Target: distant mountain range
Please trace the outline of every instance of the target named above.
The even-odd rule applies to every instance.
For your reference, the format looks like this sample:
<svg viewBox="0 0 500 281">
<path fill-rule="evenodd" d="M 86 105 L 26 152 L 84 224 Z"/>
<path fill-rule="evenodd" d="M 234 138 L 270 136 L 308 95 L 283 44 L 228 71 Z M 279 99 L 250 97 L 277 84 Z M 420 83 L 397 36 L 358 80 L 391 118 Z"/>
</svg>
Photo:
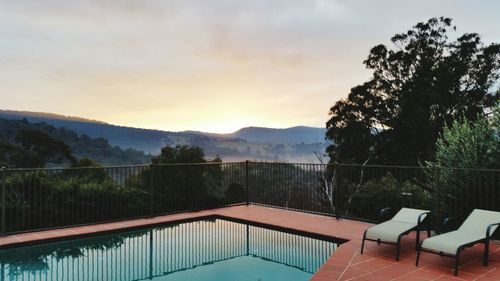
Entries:
<svg viewBox="0 0 500 281">
<path fill-rule="evenodd" d="M 158 154 L 162 147 L 169 145 L 185 144 L 190 145 L 197 145 L 203 148 L 208 157 L 221 156 L 225 161 L 238 160 L 259 160 L 311 162 L 315 160 L 314 152 L 323 152 L 326 146 L 324 138 L 325 128 L 318 128 L 301 126 L 284 129 L 279 129 L 256 127 L 247 127 L 230 134 L 218 134 L 194 131 L 174 132 L 118 126 L 99 121 L 75 117 L 46 113 L 23 111 L 0 110 L 0 118 L 17 120 L 24 119 L 31 123 L 43 122 L 58 128 L 63 127 L 80 135 L 85 135 L 91 138 L 105 138 L 111 145 L 115 145 L 125 149 L 130 148 L 142 151 L 148 154 Z"/>
<path fill-rule="evenodd" d="M 218 134 L 193 131 L 185 131 L 189 133 L 207 135 L 217 137 L 233 138 L 242 139 L 251 142 L 281 144 L 313 143 L 317 143 L 324 142 L 325 134 L 325 129 L 312 127 L 301 126 L 292 127 L 283 129 L 260 127 L 246 127 L 232 133 L 226 134 Z"/>
</svg>

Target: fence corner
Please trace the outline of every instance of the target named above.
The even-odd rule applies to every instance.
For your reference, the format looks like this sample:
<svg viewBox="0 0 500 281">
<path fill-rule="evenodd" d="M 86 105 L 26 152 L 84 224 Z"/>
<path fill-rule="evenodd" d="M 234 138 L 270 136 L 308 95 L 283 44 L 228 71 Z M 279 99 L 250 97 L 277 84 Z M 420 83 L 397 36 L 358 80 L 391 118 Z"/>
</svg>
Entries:
<svg viewBox="0 0 500 281">
<path fill-rule="evenodd" d="M 5 236 L 6 232 L 6 170 L 7 172 L 6 167 L 1 167 L 0 170 L 2 183 L 1 186 L 1 221 L 0 232 L 0 236 Z"/>
<path fill-rule="evenodd" d="M 249 188 L 249 160 L 246 160 L 245 163 L 245 176 L 246 194 L 246 205 L 249 206 L 250 199 Z"/>
</svg>

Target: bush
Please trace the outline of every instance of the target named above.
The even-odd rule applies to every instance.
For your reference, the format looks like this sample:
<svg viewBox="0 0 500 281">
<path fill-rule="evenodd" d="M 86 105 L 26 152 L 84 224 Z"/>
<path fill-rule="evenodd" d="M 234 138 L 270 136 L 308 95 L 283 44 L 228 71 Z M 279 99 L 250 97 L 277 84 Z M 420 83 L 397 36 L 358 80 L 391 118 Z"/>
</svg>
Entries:
<svg viewBox="0 0 500 281">
<path fill-rule="evenodd" d="M 349 206 L 349 215 L 370 220 L 379 220 L 379 209 L 390 207 L 393 214 L 403 207 L 421 208 L 425 209 L 429 207 L 429 194 L 421 187 L 412 183 L 407 181 L 400 183 L 389 173 L 381 178 L 369 180 L 356 191 L 352 197 Z"/>
<path fill-rule="evenodd" d="M 493 112 L 491 119 L 481 118 L 474 122 L 466 120 L 456 121 L 450 127 L 446 127 L 437 142 L 436 161 L 427 163 L 427 184 L 433 192 L 434 210 L 434 215 L 441 219 L 448 216 L 456 217 L 461 222 L 473 209 L 478 208 L 494 210 L 500 210 L 497 198 L 500 196 L 498 171 L 483 169 L 500 169 L 500 104 Z"/>
<path fill-rule="evenodd" d="M 231 183 L 225 193 L 225 203 L 227 204 L 231 204 L 242 203 L 247 201 L 247 196 L 246 191 L 242 185 L 237 183 Z"/>
</svg>

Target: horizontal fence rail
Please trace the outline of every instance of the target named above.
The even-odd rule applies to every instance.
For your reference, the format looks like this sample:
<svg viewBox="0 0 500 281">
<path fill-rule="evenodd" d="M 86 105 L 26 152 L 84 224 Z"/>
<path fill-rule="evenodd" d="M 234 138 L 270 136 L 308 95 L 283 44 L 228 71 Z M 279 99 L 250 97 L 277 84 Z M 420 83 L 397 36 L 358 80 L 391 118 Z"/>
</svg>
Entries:
<svg viewBox="0 0 500 281">
<path fill-rule="evenodd" d="M 450 168 L 327 164 L 276 163 L 247 161 L 231 163 L 169 164 L 111 167 L 36 169 L 4 169 L 0 171 L 1 234 L 112 221 L 244 204 L 261 205 L 374 222 L 384 219 L 378 214 L 382 208 L 388 210 L 387 217 L 403 207 L 428 209 L 432 211 L 432 222 L 436 230 L 441 231 L 440 221 L 446 217 L 455 217 L 458 222 L 463 219 L 475 208 L 500 211 L 500 170 L 483 170 Z"/>
</svg>

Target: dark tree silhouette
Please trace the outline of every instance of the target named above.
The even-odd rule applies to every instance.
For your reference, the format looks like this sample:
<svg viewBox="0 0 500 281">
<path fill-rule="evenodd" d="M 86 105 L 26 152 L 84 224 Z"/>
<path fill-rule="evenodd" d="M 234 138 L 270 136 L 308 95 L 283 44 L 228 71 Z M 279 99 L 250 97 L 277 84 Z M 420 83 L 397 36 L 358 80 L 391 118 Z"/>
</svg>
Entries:
<svg viewBox="0 0 500 281">
<path fill-rule="evenodd" d="M 75 160 L 68 145 L 61 141 L 53 139 L 48 135 L 39 131 L 26 129 L 22 129 L 17 132 L 16 139 L 26 153 L 26 158 L 24 161 L 23 166 L 28 167 L 44 167 L 48 162 L 59 163 L 65 161 L 74 162 Z"/>
<path fill-rule="evenodd" d="M 208 161 L 203 157 L 205 157 L 204 152 L 202 148 L 197 146 L 179 145 L 174 147 L 166 146 L 161 149 L 161 153 L 157 156 L 152 158 L 152 164 L 163 164 L 186 163 L 205 163 Z"/>
<path fill-rule="evenodd" d="M 326 137 L 335 142 L 326 149 L 332 162 L 355 163 L 377 163 L 415 165 L 422 161 L 433 160 L 435 153 L 435 143 L 444 125 L 449 125 L 454 119 L 464 117 L 470 120 L 475 120 L 489 110 L 499 98 L 497 89 L 498 85 L 500 64 L 500 44 L 484 45 L 477 33 L 467 33 L 450 42 L 447 35 L 454 27 L 450 18 L 431 18 L 426 23 L 419 23 L 405 33 L 397 34 L 390 39 L 396 48 L 390 49 L 383 45 L 374 46 L 364 63 L 367 68 L 373 71 L 373 77 L 363 84 L 353 88 L 347 98 L 339 101 L 330 109 L 331 118 L 326 124 L 327 129 Z"/>
<path fill-rule="evenodd" d="M 65 162 L 74 163 L 75 160 L 68 145 L 61 141 L 52 138 L 48 135 L 39 131 L 27 129 L 19 129 L 15 136 L 15 140 L 0 140 L 0 164 L 12 167 L 35 167 L 37 168 L 44 167 L 49 163 L 61 163 Z"/>
<path fill-rule="evenodd" d="M 222 172 L 221 165 L 216 165 L 223 161 L 218 157 L 212 161 L 205 158 L 203 149 L 197 146 L 179 145 L 174 147 L 167 146 L 162 149 L 160 155 L 152 158 L 152 164 L 149 169 L 143 171 L 137 175 L 131 175 L 127 180 L 129 185 L 140 187 L 154 195 L 152 202 L 152 208 L 155 213 L 163 213 L 191 209 L 199 209 L 217 205 L 223 198 L 215 198 L 213 190 L 221 185 Z"/>
</svg>

